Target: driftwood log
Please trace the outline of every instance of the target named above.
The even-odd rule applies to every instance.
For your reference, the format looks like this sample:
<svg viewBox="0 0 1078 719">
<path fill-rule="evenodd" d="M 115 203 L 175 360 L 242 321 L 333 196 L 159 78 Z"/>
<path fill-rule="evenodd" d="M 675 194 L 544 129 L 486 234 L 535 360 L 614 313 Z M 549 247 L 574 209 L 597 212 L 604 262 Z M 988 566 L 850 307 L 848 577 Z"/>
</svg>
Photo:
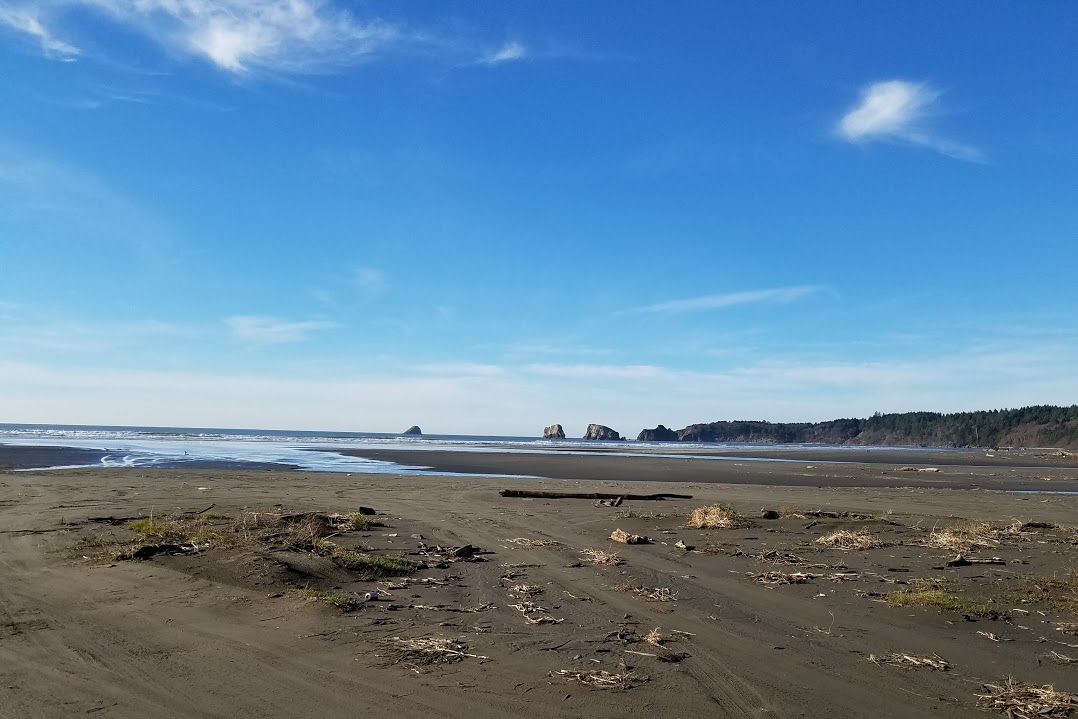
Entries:
<svg viewBox="0 0 1078 719">
<path fill-rule="evenodd" d="M 638 500 L 693 499 L 692 495 L 686 495 L 667 493 L 643 494 L 584 493 L 502 489 L 499 493 L 502 497 L 521 498 L 560 499 L 614 500 L 619 498 L 626 501 Z"/>
</svg>

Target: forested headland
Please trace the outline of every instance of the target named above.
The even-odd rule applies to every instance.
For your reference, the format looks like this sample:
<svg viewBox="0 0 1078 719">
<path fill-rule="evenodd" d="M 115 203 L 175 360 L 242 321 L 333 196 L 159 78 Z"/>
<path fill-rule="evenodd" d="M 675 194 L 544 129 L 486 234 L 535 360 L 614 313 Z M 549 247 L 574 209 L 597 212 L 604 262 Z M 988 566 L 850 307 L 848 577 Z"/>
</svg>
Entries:
<svg viewBox="0 0 1078 719">
<path fill-rule="evenodd" d="M 676 434 L 677 441 L 756 443 L 804 443 L 944 447 L 1052 447 L 1078 449 L 1078 405 L 1062 406 L 1041 405 L 1021 408 L 949 413 L 919 412 L 876 414 L 864 419 L 838 419 L 812 423 L 776 423 L 764 421 L 721 421 L 691 425 L 680 430 L 666 430 Z M 655 430 L 644 430 L 638 439 L 660 439 L 645 435 Z"/>
</svg>

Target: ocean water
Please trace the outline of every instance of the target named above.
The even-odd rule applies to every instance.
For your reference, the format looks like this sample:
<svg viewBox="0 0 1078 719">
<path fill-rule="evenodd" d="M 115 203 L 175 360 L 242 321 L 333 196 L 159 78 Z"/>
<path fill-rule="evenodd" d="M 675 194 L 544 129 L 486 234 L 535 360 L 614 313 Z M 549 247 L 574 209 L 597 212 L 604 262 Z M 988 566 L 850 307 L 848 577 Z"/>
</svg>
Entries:
<svg viewBox="0 0 1078 719">
<path fill-rule="evenodd" d="M 427 435 L 417 436 L 375 433 L 245 429 L 17 424 L 0 424 L 0 444 L 83 448 L 106 452 L 99 463 L 81 466 L 127 467 L 182 466 L 187 463 L 252 464 L 272 464 L 289 465 L 309 471 L 356 472 L 405 474 L 437 474 L 424 466 L 408 466 L 339 454 L 333 450 L 380 449 L 442 450 L 527 453 L 560 453 L 613 454 L 628 447 L 636 448 L 635 456 L 696 458 L 719 461 L 796 461 L 767 457 L 767 450 L 775 445 L 670 442 L 602 442 L 577 439 L 551 440 L 529 437 Z M 694 449 L 757 449 L 761 457 L 696 455 L 684 451 Z M 807 448 L 846 449 L 850 447 L 818 445 L 782 445 Z M 676 447 L 678 454 L 668 453 Z"/>
<path fill-rule="evenodd" d="M 406 474 L 435 474 L 426 468 L 359 458 L 336 453 L 335 449 L 352 450 L 366 448 L 388 449 L 517 452 L 539 452 L 568 451 L 585 444 L 583 440 L 545 440 L 541 438 L 516 437 L 431 435 L 407 436 L 398 434 L 242 429 L 61 425 L 32 425 L 0 424 L 0 444 L 83 448 L 106 452 L 99 463 L 78 466 L 131 467 L 182 466 L 186 463 L 238 463 L 291 465 L 307 471 L 360 472 Z M 587 441 L 586 446 L 590 451 L 622 447 L 627 443 Z M 661 450 L 662 443 L 648 443 Z"/>
</svg>

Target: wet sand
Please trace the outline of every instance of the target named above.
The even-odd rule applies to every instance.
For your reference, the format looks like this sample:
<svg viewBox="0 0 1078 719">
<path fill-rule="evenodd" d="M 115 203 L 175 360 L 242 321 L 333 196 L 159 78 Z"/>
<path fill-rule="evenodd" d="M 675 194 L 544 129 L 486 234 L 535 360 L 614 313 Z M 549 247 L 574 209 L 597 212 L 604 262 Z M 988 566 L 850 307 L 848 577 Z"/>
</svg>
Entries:
<svg viewBox="0 0 1078 719">
<path fill-rule="evenodd" d="M 1078 491 L 1078 468 L 1049 465 L 1044 467 L 1015 467 L 1002 460 L 991 466 L 951 464 L 939 460 L 954 460 L 950 452 L 913 452 L 862 450 L 841 450 L 827 455 L 845 457 L 842 463 L 827 463 L 825 456 L 812 460 L 767 461 L 744 459 L 703 459 L 680 457 L 646 457 L 634 452 L 612 455 L 590 453 L 574 454 L 564 452 L 537 454 L 459 451 L 357 449 L 339 451 L 343 454 L 413 466 L 429 467 L 441 472 L 490 475 L 526 475 L 557 479 L 614 481 L 714 482 L 718 483 L 821 487 L 906 487 L 1032 491 Z M 938 468 L 940 472 L 902 471 L 905 466 L 924 469 Z M 1033 462 L 1034 458 L 1028 457 L 1022 462 Z M 967 461 L 978 459 L 966 456 Z"/>
<path fill-rule="evenodd" d="M 800 486 L 791 478 L 806 468 L 778 463 L 716 463 L 721 474 L 698 483 L 670 469 L 674 482 L 471 477 L 343 474 L 285 470 L 95 469 L 0 474 L 0 717 L 218 717 L 375 716 L 485 719 L 503 716 L 617 718 L 658 715 L 665 717 L 981 717 L 975 694 L 1008 676 L 1078 692 L 1078 674 L 1051 653 L 1078 659 L 1078 637 L 1059 630 L 1078 620 L 1073 602 L 1037 593 L 1046 576 L 1062 583 L 1075 572 L 1077 497 L 931 488 Z M 349 512 L 372 506 L 385 526 L 333 534 L 334 545 L 378 555 L 400 555 L 428 562 L 411 580 L 368 581 L 337 567 L 320 571 L 311 553 L 245 540 L 253 513 Z M 125 524 L 133 517 L 206 516 L 207 532 L 199 549 L 121 561 L 101 549 L 137 538 Z M 926 546 L 933 530 L 966 518 L 1015 527 L 966 555 L 1000 562 L 947 568 L 954 551 Z M 501 487 L 610 492 L 677 492 L 695 499 L 595 507 L 591 501 L 506 499 L 496 493 Z M 991 610 L 985 614 L 891 604 L 888 596 L 930 585 Z M 401 658 L 396 640 L 433 637 L 460 641 L 460 661 L 431 664 Z M 720 502 L 735 506 L 750 522 L 738 529 L 690 529 L 685 518 L 694 507 Z M 937 655 L 951 664 L 946 672 L 877 665 L 868 657 L 889 652 Z M 882 546 L 857 552 L 828 548 L 816 541 L 836 529 L 869 532 Z M 295 593 L 304 587 L 355 598 L 377 588 L 383 597 L 343 612 Z M 628 678 L 626 688 L 595 689 L 570 679 L 597 670 Z M 627 546 L 608 539 L 615 527 L 654 538 L 652 544 Z M 582 551 L 617 552 L 622 564 L 593 564 Z M 474 562 L 436 547 L 478 547 Z M 783 520 L 762 520 L 761 507 L 787 510 Z M 853 478 L 863 469 L 846 466 L 830 476 Z M 653 628 L 662 636 L 658 646 L 642 639 Z M 856 514 L 821 518 L 813 510 Z"/>
</svg>

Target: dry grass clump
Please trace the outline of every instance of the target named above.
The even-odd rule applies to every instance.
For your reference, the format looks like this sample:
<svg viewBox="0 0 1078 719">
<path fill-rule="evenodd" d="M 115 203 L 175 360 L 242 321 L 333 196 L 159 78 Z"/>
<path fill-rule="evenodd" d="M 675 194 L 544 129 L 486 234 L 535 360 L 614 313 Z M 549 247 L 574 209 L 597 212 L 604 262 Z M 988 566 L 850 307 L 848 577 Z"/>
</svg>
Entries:
<svg viewBox="0 0 1078 719">
<path fill-rule="evenodd" d="M 583 671 L 567 670 L 552 671 L 549 676 L 559 676 L 571 681 L 575 681 L 599 689 L 628 689 L 647 680 L 647 678 L 631 672 L 617 673 L 608 672 L 604 670 Z"/>
<path fill-rule="evenodd" d="M 1078 614 L 1078 571 L 1072 570 L 1064 574 L 1044 575 L 1031 575 L 1012 578 L 1006 581 L 1006 589 L 1002 596 L 1002 600 L 1023 604 L 1039 605 L 1058 611 Z"/>
<path fill-rule="evenodd" d="M 666 639 L 658 627 L 652 629 L 643 636 L 643 641 L 657 647 L 662 647 Z"/>
<path fill-rule="evenodd" d="M 1026 523 L 1016 520 L 1008 524 L 995 524 L 984 521 L 966 520 L 944 528 L 932 531 L 925 542 L 925 546 L 957 552 L 967 552 L 998 545 L 1005 539 L 1024 539 L 1034 533 L 1030 530 L 1041 527 L 1039 523 Z"/>
<path fill-rule="evenodd" d="M 700 529 L 733 529 L 751 526 L 751 522 L 729 505 L 717 504 L 694 509 L 690 515 L 688 523 L 690 527 Z"/>
<path fill-rule="evenodd" d="M 884 664 L 909 668 L 927 668 L 935 670 L 945 671 L 950 668 L 950 664 L 938 655 L 934 654 L 930 656 L 919 656 L 898 652 L 879 655 L 872 654 L 868 657 L 869 661 L 878 664 Z"/>
<path fill-rule="evenodd" d="M 1069 716 L 1072 710 L 1078 708 L 1078 695 L 1057 691 L 1050 685 L 1036 685 L 1008 678 L 999 684 L 987 684 L 983 685 L 987 693 L 977 695 L 979 700 L 978 705 L 983 709 L 997 711 L 1019 719 L 1039 719 Z"/>
<path fill-rule="evenodd" d="M 864 550 L 886 546 L 877 536 L 865 530 L 852 531 L 846 530 L 837 530 L 817 538 L 816 543 L 822 545 L 848 551 L 853 550 Z"/>
<path fill-rule="evenodd" d="M 542 592 L 544 591 L 540 586 L 523 583 L 512 586 L 508 591 L 525 596 L 533 596 L 544 593 Z"/>
<path fill-rule="evenodd" d="M 928 607 L 991 619 L 999 619 L 1003 617 L 1002 613 L 983 604 L 967 598 L 940 591 L 927 590 L 923 591 L 899 591 L 888 594 L 885 601 L 890 605 L 897 607 Z"/>
<path fill-rule="evenodd" d="M 397 665 L 401 663 L 414 667 L 458 662 L 468 658 L 488 660 L 488 657 L 468 652 L 468 645 L 462 641 L 443 637 L 430 637 L 406 638 L 394 637 L 383 642 L 383 646 Z"/>
<path fill-rule="evenodd" d="M 581 551 L 582 556 L 588 561 L 596 565 L 617 566 L 623 565 L 624 561 L 618 553 L 589 548 Z"/>
</svg>

